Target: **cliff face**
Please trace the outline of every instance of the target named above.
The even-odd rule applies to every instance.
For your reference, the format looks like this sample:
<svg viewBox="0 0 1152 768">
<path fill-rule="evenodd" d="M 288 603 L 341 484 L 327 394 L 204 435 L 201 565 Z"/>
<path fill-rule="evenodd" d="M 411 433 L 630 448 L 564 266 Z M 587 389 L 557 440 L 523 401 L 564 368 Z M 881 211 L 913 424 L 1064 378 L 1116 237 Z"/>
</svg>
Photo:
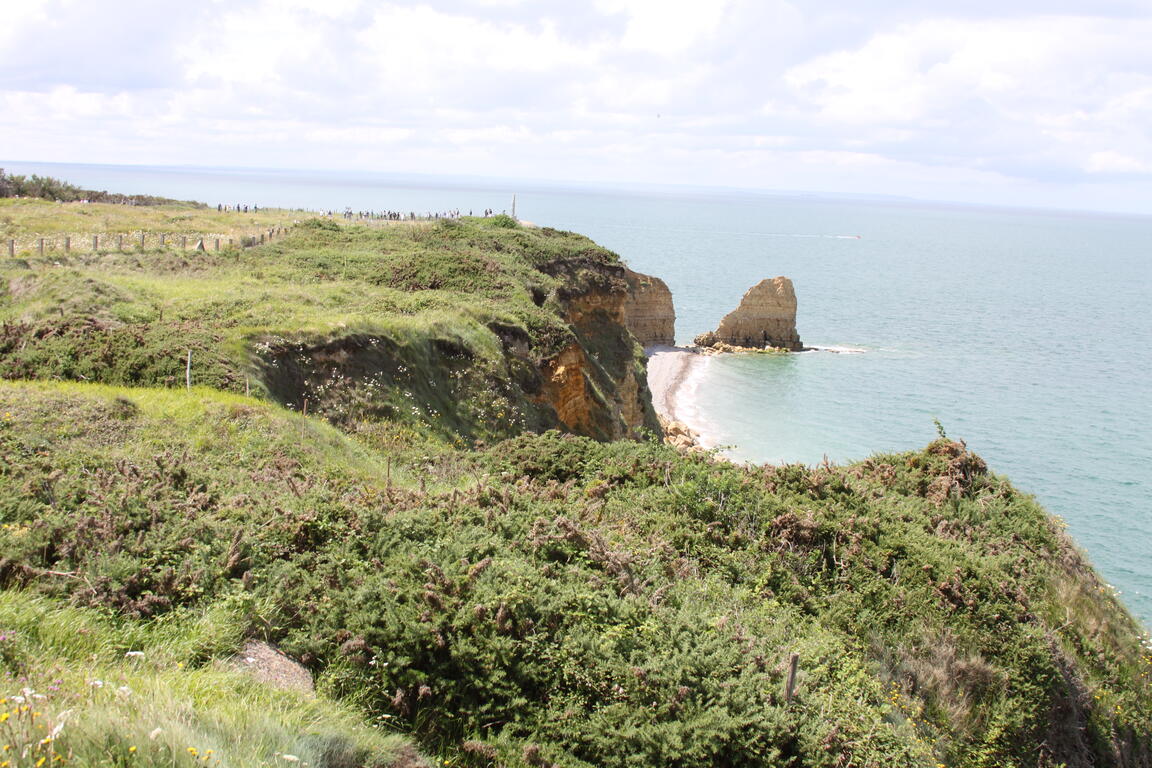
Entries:
<svg viewBox="0 0 1152 768">
<path fill-rule="evenodd" d="M 628 286 L 628 292 L 624 307 L 624 321 L 629 330 L 644 347 L 660 345 L 675 345 L 675 312 L 671 293 L 664 281 L 659 278 L 639 273 L 626 269 L 625 276 Z"/>
<path fill-rule="evenodd" d="M 554 409 L 561 425 L 568 431 L 602 440 L 640 437 L 645 430 L 660 435 L 661 429 L 651 402 L 644 363 L 627 323 L 627 306 L 634 298 L 631 275 L 642 277 L 619 265 L 580 260 L 564 260 L 543 265 L 540 270 L 562 281 L 557 293 L 562 309 L 561 315 L 574 332 L 575 339 L 557 355 L 543 361 L 540 367 L 543 378 L 542 390 L 536 401 Z"/>
<path fill-rule="evenodd" d="M 716 340 L 736 346 L 761 348 L 775 347 L 796 351 L 802 350 L 802 345 L 795 326 L 797 306 L 796 296 L 792 283 L 787 277 L 781 276 L 763 280 L 745 293 L 737 309 L 725 316 L 714 333 Z"/>
<path fill-rule="evenodd" d="M 484 439 L 556 429 L 601 440 L 635 439 L 661 432 L 648 389 L 643 354 L 626 325 L 625 306 L 632 295 L 626 269 L 597 253 L 564 256 L 536 265 L 537 277 L 545 279 L 552 289 L 539 301 L 550 319 L 548 325 L 531 327 L 511 322 L 482 321 L 462 313 L 449 322 L 422 322 L 418 315 L 403 338 L 387 334 L 354 333 L 315 341 L 269 339 L 258 346 L 259 379 L 275 400 L 341 424 L 406 419 L 445 436 Z"/>
</svg>

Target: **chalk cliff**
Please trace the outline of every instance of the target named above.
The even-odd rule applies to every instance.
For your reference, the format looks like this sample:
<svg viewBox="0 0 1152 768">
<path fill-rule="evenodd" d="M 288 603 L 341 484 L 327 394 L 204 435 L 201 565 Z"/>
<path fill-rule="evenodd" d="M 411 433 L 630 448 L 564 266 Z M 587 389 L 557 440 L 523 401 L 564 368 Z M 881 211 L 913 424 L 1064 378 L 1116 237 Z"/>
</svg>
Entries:
<svg viewBox="0 0 1152 768">
<path fill-rule="evenodd" d="M 774 347 L 797 351 L 803 348 L 796 329 L 797 300 L 792 282 L 786 277 L 781 276 L 763 280 L 745 293 L 737 309 L 725 316 L 716 331 L 704 334 L 697 338 L 697 345 L 710 346 L 717 342 L 736 346 L 757 348 Z"/>
<path fill-rule="evenodd" d="M 671 293 L 664 281 L 659 278 L 635 272 L 625 268 L 625 277 L 628 287 L 628 294 L 624 304 L 624 321 L 628 329 L 644 347 L 660 345 L 675 345 L 675 312 Z"/>
</svg>

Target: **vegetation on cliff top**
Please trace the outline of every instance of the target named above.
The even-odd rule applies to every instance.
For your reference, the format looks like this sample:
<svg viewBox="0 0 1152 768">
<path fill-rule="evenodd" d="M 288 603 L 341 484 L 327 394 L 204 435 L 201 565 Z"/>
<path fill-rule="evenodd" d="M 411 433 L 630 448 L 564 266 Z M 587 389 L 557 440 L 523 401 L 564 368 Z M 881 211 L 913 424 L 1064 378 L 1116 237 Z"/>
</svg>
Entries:
<svg viewBox="0 0 1152 768">
<path fill-rule="evenodd" d="M 557 308 L 596 280 L 610 280 L 615 257 L 578 236 L 480 221 L 379 231 L 316 222 L 275 245 L 217 255 L 106 254 L 58 265 L 3 263 L 0 430 L 0 692 L 44 704 L 26 712 L 9 695 L 3 742 L 29 745 L 12 767 L 59 753 L 82 765 L 415 765 L 408 738 L 442 764 L 465 766 L 1152 766 L 1152 660 L 1140 628 L 1088 566 L 1055 520 L 958 443 L 942 438 L 921 451 L 875 457 L 850 466 L 741 467 L 648 442 L 601 443 L 555 432 L 526 434 L 523 420 L 501 420 L 495 407 L 526 407 L 507 348 L 530 362 L 554 353 L 578 334 Z M 267 640 L 304 662 L 316 676 L 317 698 L 272 691 L 239 675 L 227 662 L 247 637 Z M 330 356 L 353 355 L 349 340 L 383 347 L 377 359 L 411 367 L 411 390 L 393 376 L 364 401 L 359 387 L 321 389 L 311 373 Z M 312 403 L 306 417 L 267 368 L 291 356 Z M 197 388 L 181 388 L 187 348 L 192 347 Z M 414 393 L 406 412 L 384 410 L 397 389 Z M 790 655 L 801 659 L 794 696 L 784 695 Z M 632 351 L 604 348 L 592 354 L 629 359 Z"/>
<path fill-rule="evenodd" d="M 583 237 L 554 231 L 502 226 L 500 219 L 369 228 L 341 226 L 330 220 L 313 219 L 300 224 L 290 235 L 264 247 L 191 254 L 163 250 L 15 259 L 0 264 L 0 378 L 78 380 L 142 386 L 182 386 L 190 350 L 194 382 L 230 392 L 250 392 L 345 423 L 386 418 L 449 438 L 482 439 L 557 426 L 556 417 L 532 395 L 540 388 L 538 365 L 577 340 L 561 312 L 562 292 L 595 288 L 598 266 L 618 264 L 617 257 Z M 558 278 L 548 273 L 557 262 L 569 270 Z M 631 346 L 623 351 L 630 363 L 640 352 Z M 616 359 L 605 353 L 604 366 Z"/>
<path fill-rule="evenodd" d="M 155 206 L 169 204 L 178 204 L 196 208 L 206 208 L 206 204 L 190 201 L 179 201 L 168 198 L 138 194 L 130 195 L 85 189 L 52 177 L 42 177 L 34 174 L 30 176 L 8 174 L 0 167 L 0 198 L 29 197 L 58 202 L 69 202 L 82 201 L 129 205 Z"/>
</svg>

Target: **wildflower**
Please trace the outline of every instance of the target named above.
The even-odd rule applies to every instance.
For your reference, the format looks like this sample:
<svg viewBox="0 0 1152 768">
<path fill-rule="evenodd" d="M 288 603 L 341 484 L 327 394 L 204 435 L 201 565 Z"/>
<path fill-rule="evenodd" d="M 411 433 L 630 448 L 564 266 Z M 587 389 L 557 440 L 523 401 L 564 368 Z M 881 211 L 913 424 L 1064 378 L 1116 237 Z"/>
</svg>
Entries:
<svg viewBox="0 0 1152 768">
<path fill-rule="evenodd" d="M 149 733 L 149 739 L 154 740 L 163 732 L 163 728 L 158 727 Z"/>
<path fill-rule="evenodd" d="M 133 745 L 128 748 L 128 752 L 131 753 L 135 753 L 137 750 L 137 746 Z"/>
<path fill-rule="evenodd" d="M 40 758 L 39 759 L 35 764 L 36 768 L 41 768 L 46 761 L 46 756 Z"/>
<path fill-rule="evenodd" d="M 141 651 L 129 651 L 125 653 L 125 658 L 143 658 L 145 654 Z"/>
<path fill-rule="evenodd" d="M 284 760 L 288 762 L 297 762 L 300 760 L 297 756 L 289 754 L 282 754 L 281 757 Z"/>
</svg>

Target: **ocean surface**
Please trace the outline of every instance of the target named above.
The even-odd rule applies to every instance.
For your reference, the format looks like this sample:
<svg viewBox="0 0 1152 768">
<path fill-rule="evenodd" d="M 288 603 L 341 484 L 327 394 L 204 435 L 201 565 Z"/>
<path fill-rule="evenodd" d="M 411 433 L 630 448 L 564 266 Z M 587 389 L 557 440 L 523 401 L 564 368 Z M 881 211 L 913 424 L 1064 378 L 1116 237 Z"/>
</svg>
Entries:
<svg viewBox="0 0 1152 768">
<path fill-rule="evenodd" d="M 684 189 L 566 187 L 554 184 L 340 172 L 270 171 L 47 164 L 0 161 L 9 172 L 51 174 L 85 187 L 231 203 L 333 210 L 509 210 L 536 224 L 581 232 L 619 253 L 633 268 L 665 278 L 675 297 L 680 344 L 709 329 L 760 279 L 785 274 L 794 281 L 799 301 L 798 330 L 804 342 L 821 350 L 781 357 L 739 356 L 713 358 L 692 384 L 707 435 L 738 460 L 777 462 L 849 461 L 877 453 L 921 448 L 936 436 L 935 420 L 1067 522 L 1074 537 L 1133 612 L 1152 627 L 1152 218 L 969 207 L 895 200 Z"/>
</svg>

